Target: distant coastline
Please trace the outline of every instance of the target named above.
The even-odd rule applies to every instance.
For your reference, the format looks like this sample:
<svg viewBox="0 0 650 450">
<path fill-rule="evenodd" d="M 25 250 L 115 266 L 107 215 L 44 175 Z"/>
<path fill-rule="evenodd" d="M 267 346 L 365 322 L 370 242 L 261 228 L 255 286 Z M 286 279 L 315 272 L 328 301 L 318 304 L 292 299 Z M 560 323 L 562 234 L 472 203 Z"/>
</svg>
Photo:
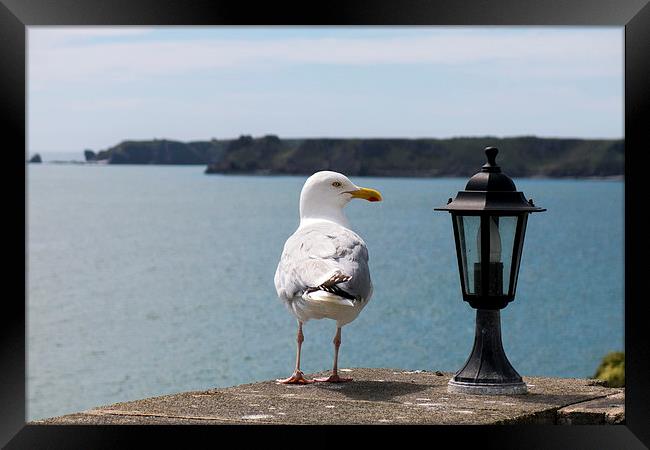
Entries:
<svg viewBox="0 0 650 450">
<path fill-rule="evenodd" d="M 205 165 L 207 174 L 290 175 L 308 175 L 319 170 L 335 170 L 354 176 L 423 177 L 470 177 L 484 162 L 483 147 L 494 146 L 500 148 L 499 161 L 507 170 L 509 175 L 513 177 L 622 179 L 624 175 L 624 140 L 547 138 L 528 136 L 503 138 L 491 137 L 463 137 L 444 139 L 336 138 L 283 139 L 271 134 L 256 138 L 243 134 L 237 139 L 183 142 L 170 140 L 124 141 L 110 148 L 96 152 L 89 149 L 84 150 L 84 158 L 88 163 L 114 164 Z"/>
</svg>

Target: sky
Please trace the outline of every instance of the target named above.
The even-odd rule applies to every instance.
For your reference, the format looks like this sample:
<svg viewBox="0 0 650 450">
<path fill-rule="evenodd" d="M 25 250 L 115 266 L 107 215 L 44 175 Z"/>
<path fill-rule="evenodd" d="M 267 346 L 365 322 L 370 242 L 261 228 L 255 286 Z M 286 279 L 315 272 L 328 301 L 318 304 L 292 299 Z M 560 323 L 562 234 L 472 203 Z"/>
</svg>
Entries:
<svg viewBox="0 0 650 450">
<path fill-rule="evenodd" d="M 182 141 L 236 138 L 244 133 L 255 136 L 274 134 L 284 138 L 327 137 L 355 137 L 444 138 L 458 136 L 521 136 L 596 138 L 622 138 L 624 134 L 624 27 L 152 27 L 29 27 L 28 32 L 28 153 L 71 152 L 106 149 L 124 140 L 172 139 Z"/>
</svg>

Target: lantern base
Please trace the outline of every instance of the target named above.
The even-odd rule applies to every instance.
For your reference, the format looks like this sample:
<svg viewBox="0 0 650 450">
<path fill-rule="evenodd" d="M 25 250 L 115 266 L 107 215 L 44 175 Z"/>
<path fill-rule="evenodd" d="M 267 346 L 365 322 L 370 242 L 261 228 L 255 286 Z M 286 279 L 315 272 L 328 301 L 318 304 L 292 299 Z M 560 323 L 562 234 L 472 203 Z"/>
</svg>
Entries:
<svg viewBox="0 0 650 450">
<path fill-rule="evenodd" d="M 454 376 L 450 381 L 448 387 L 449 392 L 458 392 L 472 394 L 500 395 L 519 394 L 527 393 L 526 384 L 508 360 L 502 345 L 501 335 L 500 310 L 477 309 L 475 336 L 472 352 L 464 365 Z"/>
<path fill-rule="evenodd" d="M 457 393 L 479 395 L 514 395 L 525 394 L 528 392 L 526 383 L 522 381 L 518 383 L 477 383 L 454 381 L 453 378 L 449 381 L 447 390 L 451 393 Z"/>
</svg>

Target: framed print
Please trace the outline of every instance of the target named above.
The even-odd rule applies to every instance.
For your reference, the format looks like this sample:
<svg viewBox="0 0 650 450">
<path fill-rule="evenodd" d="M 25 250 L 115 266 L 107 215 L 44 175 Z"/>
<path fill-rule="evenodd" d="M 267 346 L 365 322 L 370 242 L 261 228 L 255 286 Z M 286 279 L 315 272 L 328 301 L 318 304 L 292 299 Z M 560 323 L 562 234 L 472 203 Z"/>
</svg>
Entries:
<svg viewBox="0 0 650 450">
<path fill-rule="evenodd" d="M 625 421 L 612 426 L 405 426 L 359 427 L 377 437 L 413 432 L 462 444 L 479 443 L 490 448 L 643 448 L 650 445 L 649 355 L 640 282 L 642 276 L 639 183 L 649 112 L 650 7 L 647 0 L 551 1 L 338 1 L 306 7 L 284 3 L 248 4 L 229 1 L 162 1 L 0 0 L 2 123 L 5 139 L 8 259 L 7 294 L 1 335 L 0 442 L 8 448 L 67 447 L 115 447 L 137 436 L 145 438 L 189 434 L 201 439 L 232 432 L 248 435 L 244 426 L 159 426 L 37 425 L 29 421 L 89 407 L 65 396 L 86 392 L 96 405 L 107 404 L 88 373 L 70 371 L 70 391 L 47 388 L 48 367 L 57 367 L 58 377 L 79 358 L 104 362 L 104 387 L 134 401 L 147 389 L 120 390 L 150 376 L 174 359 L 207 381 L 214 367 L 198 368 L 208 355 L 225 368 L 219 387 L 281 377 L 290 384 L 300 379 L 300 344 L 294 375 L 290 373 L 295 348 L 275 343 L 295 343 L 293 318 L 252 307 L 266 293 L 279 311 L 271 279 L 290 226 L 298 216 L 298 196 L 305 178 L 321 166 L 308 159 L 338 145 L 323 170 L 344 172 L 351 177 L 322 181 L 362 200 L 368 224 L 380 218 L 401 236 L 418 234 L 398 225 L 413 204 L 395 202 L 375 181 L 385 178 L 388 191 L 406 196 L 433 192 L 449 205 L 430 203 L 429 218 L 436 207 L 452 213 L 453 221 L 439 226 L 447 271 L 434 280 L 449 280 L 449 293 L 439 286 L 452 308 L 489 307 L 505 308 L 527 286 L 538 282 L 536 308 L 525 315 L 507 309 L 503 319 L 506 351 L 524 377 L 553 359 L 549 349 L 535 366 L 520 362 L 527 349 L 515 339 L 552 322 L 549 348 L 563 348 L 561 377 L 581 373 L 591 342 L 614 330 L 612 347 L 623 346 L 625 369 Z M 426 258 L 427 240 L 391 245 L 389 232 L 368 235 L 368 250 L 381 278 L 373 283 L 375 292 L 409 290 L 423 297 L 428 273 L 405 269 Z M 476 207 L 469 177 L 480 171 L 493 177 L 502 171 L 516 178 L 517 191 L 547 192 L 552 202 L 507 196 Z M 209 297 L 212 288 L 223 291 L 220 298 L 242 295 L 246 301 L 219 334 L 182 333 L 187 322 L 209 329 L 210 304 L 205 301 L 184 317 L 189 296 Z M 67 198 L 39 200 L 37 211 L 29 200 L 57 188 L 55 182 L 29 180 L 41 156 L 75 187 L 72 169 L 90 169 L 77 181 L 88 188 Z M 256 219 L 270 231 L 268 248 L 259 240 L 259 267 L 238 275 L 253 259 L 250 243 L 257 232 L 231 214 L 215 217 L 194 214 L 220 204 Z M 450 370 L 460 369 L 472 346 L 473 318 L 466 310 L 457 323 L 459 356 L 437 359 Z M 557 164 L 508 151 L 534 142 L 524 123 L 537 123 L 533 132 L 559 141 L 546 144 L 561 159 Z M 538 215 L 526 222 L 527 213 L 547 208 L 571 215 L 572 227 L 548 226 L 546 236 L 533 234 Z M 355 304 L 357 293 L 334 288 L 350 278 L 337 272 L 304 295 L 340 295 L 342 303 Z M 121 214 L 150 235 L 148 241 L 130 236 L 124 220 L 101 205 L 115 205 L 128 196 L 139 197 Z M 279 436 L 320 437 L 328 428 L 277 426 L 254 429 Z M 607 244 L 559 255 L 561 239 L 597 240 L 615 229 Z M 336 356 L 330 381 L 347 381 L 337 375 L 338 350 L 364 344 L 339 326 L 334 342 Z M 607 177 L 574 191 L 571 182 L 549 188 L 536 177 Z M 193 353 L 206 336 L 237 341 L 231 352 Z M 169 306 L 153 303 L 140 309 L 127 300 L 138 283 Z M 181 375 L 158 376 L 160 393 L 192 391 Z M 289 265 L 276 276 L 276 288 L 288 296 L 299 270 Z M 51 396 L 50 403 L 65 402 L 68 409 L 43 409 L 29 415 L 30 396 Z M 378 356 L 365 359 L 363 367 L 393 367 L 422 362 L 393 355 L 385 366 Z M 259 368 L 270 353 L 281 353 L 286 375 L 271 367 L 244 375 L 247 366 Z M 528 271 L 529 250 L 546 252 L 536 267 L 557 267 L 542 282 L 541 269 Z M 425 353 L 429 331 L 415 324 L 408 341 Z M 456 161 L 445 153 L 454 145 L 461 151 L 476 145 L 479 158 Z M 43 322 L 67 338 L 40 335 L 41 347 L 29 344 Z M 55 301 L 59 277 L 68 277 L 70 303 Z M 567 296 L 584 296 L 580 310 L 562 308 L 559 290 Z M 90 344 L 116 336 L 114 358 Z M 487 164 L 476 136 L 491 136 L 501 151 L 486 150 Z M 448 88 L 455 79 L 468 83 L 465 104 Z M 582 136 L 600 140 L 588 150 L 565 150 Z M 417 158 L 425 149 L 449 166 L 434 168 Z M 262 348 L 272 325 L 290 337 Z M 376 328 L 363 339 L 385 338 L 390 332 L 370 313 Z M 399 354 L 397 343 L 368 346 L 374 353 Z M 449 46 L 443 61 L 426 53 L 427 45 Z M 75 161 L 58 161 L 47 152 L 76 150 Z M 64 259 L 55 256 L 92 248 L 96 256 Z M 607 297 L 624 297 L 624 311 L 607 309 Z M 395 307 L 384 312 L 414 321 L 418 314 Z M 29 364 L 41 374 L 35 389 L 28 386 Z M 216 280 L 195 282 L 207 267 L 214 268 Z M 226 237 L 227 245 L 209 246 L 211 232 Z M 427 93 L 434 91 L 444 102 L 434 111 Z M 274 188 L 282 200 L 276 205 L 262 200 Z M 215 37 L 231 46 L 212 52 L 209 44 Z M 146 60 L 143 73 L 134 76 L 128 65 Z M 165 76 L 186 76 L 182 92 Z M 38 248 L 57 248 L 52 253 L 30 251 L 30 232 Z M 143 364 L 122 377 L 120 363 Z M 279 204 L 288 213 L 281 226 L 274 218 Z M 575 50 L 553 60 L 554 50 L 575 45 Z M 235 183 L 202 198 L 223 179 Z M 521 81 L 526 76 L 537 86 L 529 96 Z M 69 239 L 58 242 L 55 227 L 68 229 Z M 253 352 L 237 346 L 249 339 L 259 347 Z M 362 297 L 372 294 L 370 281 L 358 287 Z M 409 177 L 420 180 L 408 189 L 398 184 Z M 88 323 L 73 333 L 72 323 L 81 318 Z M 518 394 L 526 388 L 513 368 Z M 115 180 L 95 176 L 114 168 Z M 427 185 L 427 178 L 447 179 L 443 185 Z M 232 262 L 217 268 L 214 254 Z M 73 202 L 79 205 L 74 214 L 61 213 Z M 317 347 L 328 359 L 332 343 Z M 269 328 L 254 329 L 262 314 Z M 117 323 L 112 332 L 102 327 L 103 320 Z M 574 269 L 566 274 L 553 256 Z M 43 300 L 30 310 L 29 295 Z M 518 71 L 520 79 L 509 80 L 507 70 Z M 620 111 L 621 118 L 611 118 L 602 111 Z M 303 350 L 303 364 L 311 362 L 310 350 Z M 521 315 L 512 329 L 508 314 Z M 389 252 L 402 247 L 408 258 Z M 404 267 L 404 277 L 395 276 L 395 267 Z M 160 204 L 161 192 L 174 202 Z M 158 351 L 161 344 L 179 353 Z M 92 53 L 98 43 L 106 53 Z M 246 364 L 232 362 L 237 353 Z M 241 276 L 237 285 L 224 281 Z"/>
</svg>

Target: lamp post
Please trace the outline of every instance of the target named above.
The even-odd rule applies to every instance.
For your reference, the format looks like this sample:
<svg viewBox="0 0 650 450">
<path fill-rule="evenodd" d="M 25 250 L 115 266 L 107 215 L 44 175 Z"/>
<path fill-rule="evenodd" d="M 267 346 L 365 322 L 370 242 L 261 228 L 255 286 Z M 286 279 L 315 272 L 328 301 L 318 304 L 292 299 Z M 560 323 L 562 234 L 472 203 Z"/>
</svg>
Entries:
<svg viewBox="0 0 650 450">
<path fill-rule="evenodd" d="M 527 392 L 526 384 L 507 359 L 502 344 L 501 333 L 500 310 L 514 299 L 527 221 L 528 213 L 546 211 L 534 205 L 532 199 L 526 200 L 522 192 L 518 192 L 513 181 L 503 173 L 496 163 L 497 148 L 486 147 L 487 162 L 480 171 L 470 178 L 464 191 L 459 191 L 455 199 L 450 198 L 446 206 L 434 210 L 451 212 L 463 299 L 477 310 L 475 337 L 472 352 L 463 367 L 453 376 L 448 385 L 448 391 L 477 394 L 523 394 Z"/>
</svg>

